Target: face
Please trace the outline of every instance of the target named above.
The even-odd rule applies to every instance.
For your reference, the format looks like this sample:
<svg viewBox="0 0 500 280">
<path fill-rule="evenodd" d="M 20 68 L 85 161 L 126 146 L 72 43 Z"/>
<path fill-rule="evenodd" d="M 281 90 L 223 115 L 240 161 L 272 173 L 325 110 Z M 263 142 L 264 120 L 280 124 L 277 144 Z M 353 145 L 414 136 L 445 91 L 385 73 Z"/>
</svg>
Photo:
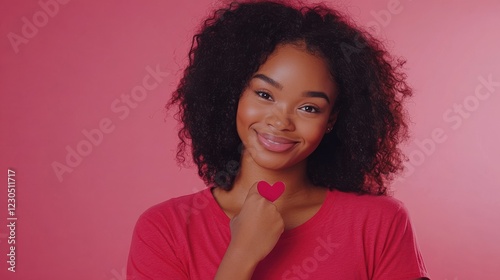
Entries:
<svg viewBox="0 0 500 280">
<path fill-rule="evenodd" d="M 329 127 L 333 126 L 337 115 L 331 113 L 337 94 L 336 86 L 326 63 L 322 58 L 309 53 L 302 47 L 287 44 L 278 46 L 252 77 L 240 98 L 237 113 L 237 131 L 244 146 L 243 161 L 250 161 L 264 168 L 276 170 L 289 168 L 301 164 L 305 164 L 307 158 L 318 146 Z"/>
</svg>

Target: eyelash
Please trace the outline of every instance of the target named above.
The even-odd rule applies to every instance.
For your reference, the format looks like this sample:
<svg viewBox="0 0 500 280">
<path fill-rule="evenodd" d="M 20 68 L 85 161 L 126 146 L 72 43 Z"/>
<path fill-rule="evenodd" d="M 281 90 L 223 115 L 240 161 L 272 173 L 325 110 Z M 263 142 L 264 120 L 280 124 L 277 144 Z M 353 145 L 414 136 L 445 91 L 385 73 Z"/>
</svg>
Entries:
<svg viewBox="0 0 500 280">
<path fill-rule="evenodd" d="M 264 99 L 267 100 L 272 99 L 271 95 L 269 93 L 261 91 L 255 91 L 255 92 L 259 97 Z M 322 112 L 317 107 L 309 105 L 305 105 L 307 106 L 303 106 L 302 108 L 310 108 L 315 111 L 312 112 L 307 110 L 304 110 L 305 112 L 310 113 L 316 114 Z M 263 96 L 264 95 L 268 96 L 267 97 L 267 98 Z"/>
</svg>

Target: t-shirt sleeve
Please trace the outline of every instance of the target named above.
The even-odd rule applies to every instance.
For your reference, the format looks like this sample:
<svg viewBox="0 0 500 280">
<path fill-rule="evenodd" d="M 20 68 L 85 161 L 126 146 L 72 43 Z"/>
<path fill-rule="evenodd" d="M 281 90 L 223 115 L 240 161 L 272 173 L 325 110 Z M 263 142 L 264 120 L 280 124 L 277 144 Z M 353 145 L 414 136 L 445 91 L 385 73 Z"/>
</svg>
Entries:
<svg viewBox="0 0 500 280">
<path fill-rule="evenodd" d="M 396 213 L 385 235 L 381 235 L 383 246 L 377 262 L 373 280 L 413 280 L 421 278 L 430 279 L 418 246 L 416 237 L 413 231 L 408 211 L 404 205 L 400 202 L 400 207 Z"/>
<path fill-rule="evenodd" d="M 180 252 L 173 242 L 173 238 L 168 226 L 166 219 L 161 215 L 150 210 L 141 215 L 136 224 L 133 232 L 127 267 L 127 280 L 160 279 L 189 279 L 180 260 L 176 254 Z"/>
</svg>

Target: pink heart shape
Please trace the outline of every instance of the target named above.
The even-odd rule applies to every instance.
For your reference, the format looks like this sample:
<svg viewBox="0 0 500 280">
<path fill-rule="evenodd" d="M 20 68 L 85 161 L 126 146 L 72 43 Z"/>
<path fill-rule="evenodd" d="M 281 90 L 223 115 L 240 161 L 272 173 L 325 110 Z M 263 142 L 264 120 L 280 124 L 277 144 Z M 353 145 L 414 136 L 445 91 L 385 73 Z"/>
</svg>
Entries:
<svg viewBox="0 0 500 280">
<path fill-rule="evenodd" d="M 285 185 L 283 182 L 279 181 L 275 183 L 271 186 L 270 184 L 265 181 L 259 181 L 257 187 L 258 191 L 260 195 L 272 202 L 273 202 L 279 198 L 283 193 L 285 189 Z"/>
</svg>

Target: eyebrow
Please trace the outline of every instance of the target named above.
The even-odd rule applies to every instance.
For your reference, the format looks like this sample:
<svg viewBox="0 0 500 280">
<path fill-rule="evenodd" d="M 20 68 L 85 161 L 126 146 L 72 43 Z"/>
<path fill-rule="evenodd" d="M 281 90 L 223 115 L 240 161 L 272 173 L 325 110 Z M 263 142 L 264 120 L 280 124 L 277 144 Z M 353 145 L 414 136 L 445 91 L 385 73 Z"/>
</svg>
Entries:
<svg viewBox="0 0 500 280">
<path fill-rule="evenodd" d="M 279 89 L 281 90 L 283 89 L 283 85 L 269 77 L 263 74 L 256 74 L 251 78 L 257 78 L 262 80 L 268 83 L 274 87 Z M 330 105 L 330 101 L 326 93 L 318 91 L 307 91 L 303 92 L 303 97 L 315 97 L 324 98 Z"/>
</svg>

